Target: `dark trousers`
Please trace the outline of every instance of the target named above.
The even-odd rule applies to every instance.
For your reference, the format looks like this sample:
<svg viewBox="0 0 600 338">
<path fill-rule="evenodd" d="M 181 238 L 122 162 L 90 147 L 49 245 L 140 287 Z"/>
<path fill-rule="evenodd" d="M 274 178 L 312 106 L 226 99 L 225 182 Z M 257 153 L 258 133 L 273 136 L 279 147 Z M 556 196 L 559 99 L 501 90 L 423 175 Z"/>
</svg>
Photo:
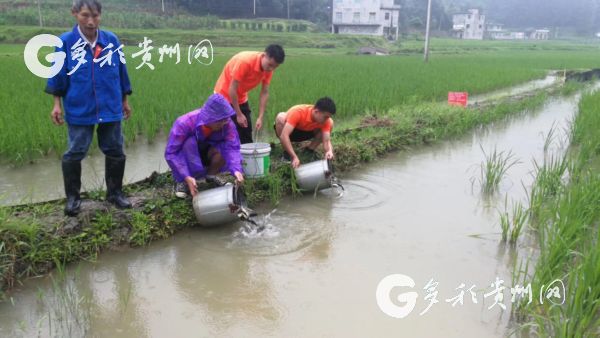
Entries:
<svg viewBox="0 0 600 338">
<path fill-rule="evenodd" d="M 95 125 L 72 125 L 68 124 L 68 149 L 63 155 L 63 160 L 70 161 L 80 161 L 84 159 L 87 153 L 93 138 Z M 118 158 L 125 156 L 123 149 L 123 136 L 121 130 L 121 121 L 116 122 L 102 123 L 97 125 L 98 145 L 102 152 L 107 156 Z"/>
<path fill-rule="evenodd" d="M 249 143 L 253 143 L 252 134 L 252 127 L 251 110 L 248 101 L 239 105 L 242 113 L 247 119 L 248 127 L 244 128 L 239 125 L 237 121 L 237 117 L 235 114 L 231 117 L 237 129 L 241 144 Z"/>
</svg>

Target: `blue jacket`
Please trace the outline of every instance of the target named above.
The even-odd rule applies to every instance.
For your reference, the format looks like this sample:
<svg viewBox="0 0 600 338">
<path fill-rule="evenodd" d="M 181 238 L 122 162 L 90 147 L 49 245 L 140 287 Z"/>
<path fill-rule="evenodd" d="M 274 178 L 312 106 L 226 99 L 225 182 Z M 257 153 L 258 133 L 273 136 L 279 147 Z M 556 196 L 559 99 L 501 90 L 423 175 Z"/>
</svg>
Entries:
<svg viewBox="0 0 600 338">
<path fill-rule="evenodd" d="M 121 63 L 119 54 L 116 50 L 120 45 L 118 38 L 113 32 L 98 30 L 98 34 L 96 46 L 103 48 L 113 43 L 112 49 L 111 66 L 107 62 L 101 67 L 101 62 L 93 63 L 94 53 L 87 43 L 85 47 L 85 58 L 87 62 L 82 64 L 72 74 L 68 75 L 78 64 L 77 59 L 73 60 L 72 53 L 72 47 L 76 45 L 80 38 L 84 41 L 75 25 L 72 31 L 64 33 L 59 37 L 63 42 L 63 46 L 55 49 L 66 54 L 63 66 L 59 73 L 48 80 L 45 90 L 49 94 L 62 97 L 65 119 L 68 124 L 79 125 L 93 125 L 99 123 L 121 121 L 123 117 L 122 101 L 124 96 L 132 93 L 131 86 L 125 64 Z M 99 53 L 97 60 L 109 54 L 109 48 Z"/>
</svg>

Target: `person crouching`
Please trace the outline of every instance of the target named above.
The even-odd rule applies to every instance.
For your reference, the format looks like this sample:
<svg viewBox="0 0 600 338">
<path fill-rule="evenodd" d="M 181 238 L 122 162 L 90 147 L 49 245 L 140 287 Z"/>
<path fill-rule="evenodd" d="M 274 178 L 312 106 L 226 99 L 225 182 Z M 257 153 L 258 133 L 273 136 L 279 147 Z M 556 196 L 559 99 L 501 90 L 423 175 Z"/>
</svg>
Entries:
<svg viewBox="0 0 600 338">
<path fill-rule="evenodd" d="M 239 184 L 244 181 L 239 137 L 235 125 L 231 119 L 235 112 L 227 100 L 221 94 L 212 94 L 202 107 L 179 117 L 174 123 L 170 132 L 165 152 L 165 158 L 172 171 L 173 177 L 176 182 L 175 195 L 181 198 L 186 198 L 190 193 L 193 198 L 197 193 L 197 184 L 196 179 L 205 178 L 207 182 L 223 186 L 224 182 L 215 174 L 222 172 L 229 172 Z"/>
</svg>

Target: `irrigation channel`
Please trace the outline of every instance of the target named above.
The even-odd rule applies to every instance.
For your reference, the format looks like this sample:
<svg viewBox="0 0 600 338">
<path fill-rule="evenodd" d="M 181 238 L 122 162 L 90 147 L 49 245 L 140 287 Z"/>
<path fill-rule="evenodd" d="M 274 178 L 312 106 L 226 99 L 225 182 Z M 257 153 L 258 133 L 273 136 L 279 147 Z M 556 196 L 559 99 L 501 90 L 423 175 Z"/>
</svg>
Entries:
<svg viewBox="0 0 600 338">
<path fill-rule="evenodd" d="M 503 210 L 505 201 L 526 201 L 525 187 L 532 185 L 533 159 L 541 162 L 547 149 L 564 150 L 564 131 L 577 109 L 579 94 L 570 97 L 552 98 L 535 111 L 482 127 L 462 137 L 429 146 L 394 154 L 342 177 L 346 192 L 341 198 L 332 198 L 328 193 L 283 200 L 277 208 L 257 207 L 264 230 L 258 233 L 247 232 L 241 223 L 210 229 L 193 228 L 143 248 L 103 253 L 95 263 L 79 263 L 45 277 L 29 280 L 11 295 L 11 300 L 0 304 L 0 336 L 27 336 L 160 337 L 362 337 L 366 336 L 475 337 L 503 337 L 511 331 L 511 277 L 515 251 L 501 242 L 498 210 Z M 391 274 L 404 274 L 414 281 L 414 288 L 404 287 L 392 289 L 388 299 L 396 299 L 400 293 L 417 292 L 416 306 L 404 319 L 393 318 L 381 312 L 376 299 L 376 290 L 381 280 Z M 494 198 L 484 198 L 478 186 L 479 169 L 486 153 L 495 148 L 499 151 L 512 151 L 520 163 L 510 168 Z M 496 302 L 492 285 L 498 278 L 504 281 L 504 311 Z M 535 250 L 522 240 L 516 249 L 525 257 Z M 453 306 L 451 299 L 459 295 L 463 283 L 464 303 Z M 435 285 L 437 302 L 427 309 L 432 296 L 426 290 Z M 554 129 L 554 138 L 549 147 L 546 135 Z M 475 292 L 476 305 L 469 291 Z"/>
<path fill-rule="evenodd" d="M 38 160 L 32 164 L 16 166 L 6 165 L 0 165 L 0 205 L 11 205 L 54 200 L 64 197 L 64 192 L 60 161 L 55 157 L 49 157 Z M 126 151 L 128 155 L 124 182 L 129 183 L 139 181 L 149 176 L 155 171 L 161 173 L 168 170 L 168 165 L 164 159 L 165 135 L 159 135 L 154 141 L 150 143 L 142 139 L 127 147 Z M 532 81 L 516 86 L 473 97 L 469 99 L 470 104 L 479 104 L 494 99 L 521 94 L 549 87 L 562 79 L 554 72 L 542 79 Z M 97 149 L 91 148 L 90 154 L 82 163 L 82 189 L 86 191 L 97 189 L 104 189 L 104 155 Z M 264 128 L 268 134 L 272 128 Z M 267 138 L 264 134 L 260 139 Z"/>
</svg>

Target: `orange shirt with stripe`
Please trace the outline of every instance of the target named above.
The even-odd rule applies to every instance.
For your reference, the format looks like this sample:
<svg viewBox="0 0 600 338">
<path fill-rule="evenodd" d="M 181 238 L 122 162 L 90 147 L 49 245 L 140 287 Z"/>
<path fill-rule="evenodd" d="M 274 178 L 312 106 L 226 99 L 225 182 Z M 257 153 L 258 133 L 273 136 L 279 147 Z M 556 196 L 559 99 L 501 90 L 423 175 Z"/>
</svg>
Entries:
<svg viewBox="0 0 600 338">
<path fill-rule="evenodd" d="M 228 92 L 231 84 L 234 80 L 238 81 L 237 96 L 238 94 L 238 103 L 241 104 L 248 101 L 248 93 L 259 84 L 267 85 L 271 83 L 272 71 L 262 71 L 261 59 L 265 52 L 254 52 L 248 51 L 246 52 L 241 52 L 233 56 L 226 64 L 215 86 L 214 92 L 223 95 L 231 104 L 232 102 Z"/>
<path fill-rule="evenodd" d="M 311 114 L 314 107 L 314 105 L 304 104 L 302 105 L 297 105 L 292 107 L 287 111 L 286 122 L 293 126 L 296 130 L 297 129 L 304 131 L 312 131 L 316 129 L 321 129 L 322 132 L 331 132 L 333 123 L 333 119 L 329 118 L 323 123 L 318 123 L 312 120 Z"/>
</svg>

